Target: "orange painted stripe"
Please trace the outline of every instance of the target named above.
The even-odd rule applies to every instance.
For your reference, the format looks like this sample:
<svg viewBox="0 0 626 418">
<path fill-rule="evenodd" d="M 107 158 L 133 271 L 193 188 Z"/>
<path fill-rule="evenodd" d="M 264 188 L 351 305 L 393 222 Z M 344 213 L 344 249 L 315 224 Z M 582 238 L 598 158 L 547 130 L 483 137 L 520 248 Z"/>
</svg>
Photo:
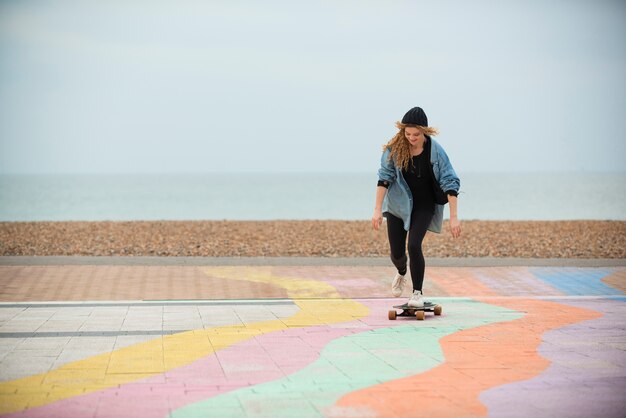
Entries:
<svg viewBox="0 0 626 418">
<path fill-rule="evenodd" d="M 408 417 L 413 416 L 436 417 L 487 416 L 487 408 L 478 400 L 481 392 L 497 386 L 537 376 L 549 366 L 549 361 L 538 354 L 537 349 L 541 343 L 541 335 L 549 330 L 602 316 L 597 312 L 546 301 L 523 299 L 491 299 L 485 302 L 527 313 L 524 317 L 516 320 L 486 325 L 449 335 L 440 340 L 446 361 L 439 366 L 424 373 L 388 382 L 348 394 L 337 402 L 338 409 L 348 414 L 357 412 L 379 417 Z"/>
<path fill-rule="evenodd" d="M 626 269 L 620 269 L 602 279 L 603 283 L 621 291 L 626 294 Z"/>
<path fill-rule="evenodd" d="M 445 295 L 452 296 L 469 296 L 473 297 L 478 296 L 500 296 L 495 291 L 484 284 L 476 277 L 471 268 L 441 269 L 433 268 L 428 270 L 428 276 L 427 280 L 431 280 L 442 290 Z"/>
</svg>

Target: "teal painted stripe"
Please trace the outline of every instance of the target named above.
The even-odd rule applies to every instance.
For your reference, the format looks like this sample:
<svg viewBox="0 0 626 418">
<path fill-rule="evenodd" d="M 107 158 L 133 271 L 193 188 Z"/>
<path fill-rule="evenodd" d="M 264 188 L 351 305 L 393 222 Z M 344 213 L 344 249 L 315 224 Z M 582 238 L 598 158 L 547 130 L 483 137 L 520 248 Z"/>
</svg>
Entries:
<svg viewBox="0 0 626 418">
<path fill-rule="evenodd" d="M 567 295 L 578 296 L 593 296 L 624 295 L 621 291 L 603 283 L 602 279 L 613 273 L 615 269 L 599 268 L 531 268 L 530 272 L 538 278 Z"/>
<path fill-rule="evenodd" d="M 404 325 L 374 329 L 334 340 L 326 346 L 317 360 L 301 370 L 285 378 L 242 389 L 205 400 L 174 411 L 170 416 L 176 418 L 205 417 L 217 410 L 241 408 L 247 417 L 322 417 L 343 396 L 351 392 L 385 382 L 424 372 L 441 364 L 444 360 L 439 341 L 443 337 L 462 330 L 493 323 L 519 319 L 523 314 L 503 308 L 469 300 L 461 301 L 446 301 L 446 315 L 422 322 L 407 320 Z"/>
</svg>

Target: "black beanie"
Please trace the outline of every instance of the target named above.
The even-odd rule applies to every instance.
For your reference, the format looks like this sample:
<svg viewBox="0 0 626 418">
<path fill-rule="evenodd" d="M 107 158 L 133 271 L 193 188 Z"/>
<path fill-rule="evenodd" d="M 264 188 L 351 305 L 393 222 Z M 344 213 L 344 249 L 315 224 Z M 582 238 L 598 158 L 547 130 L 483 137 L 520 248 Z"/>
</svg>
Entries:
<svg viewBox="0 0 626 418">
<path fill-rule="evenodd" d="M 427 117 L 425 113 L 422 108 L 418 107 L 414 107 L 407 112 L 402 119 L 401 123 L 408 125 L 416 125 L 426 127 L 428 126 L 428 122 Z"/>
</svg>

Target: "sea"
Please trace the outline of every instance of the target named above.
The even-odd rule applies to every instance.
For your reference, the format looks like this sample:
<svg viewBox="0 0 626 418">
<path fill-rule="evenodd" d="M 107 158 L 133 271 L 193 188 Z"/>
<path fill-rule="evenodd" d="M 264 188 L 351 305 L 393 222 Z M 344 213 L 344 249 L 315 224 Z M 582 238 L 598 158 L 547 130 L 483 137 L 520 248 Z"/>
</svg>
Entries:
<svg viewBox="0 0 626 418">
<path fill-rule="evenodd" d="M 369 220 L 373 213 L 377 178 L 375 173 L 253 173 L 219 174 L 204 173 L 200 174 L 102 174 L 0 175 L 0 221 L 109 221 L 164 220 Z M 461 173 L 461 193 L 459 197 L 459 218 L 467 220 L 626 220 L 626 173 L 571 172 L 567 173 Z"/>
</svg>

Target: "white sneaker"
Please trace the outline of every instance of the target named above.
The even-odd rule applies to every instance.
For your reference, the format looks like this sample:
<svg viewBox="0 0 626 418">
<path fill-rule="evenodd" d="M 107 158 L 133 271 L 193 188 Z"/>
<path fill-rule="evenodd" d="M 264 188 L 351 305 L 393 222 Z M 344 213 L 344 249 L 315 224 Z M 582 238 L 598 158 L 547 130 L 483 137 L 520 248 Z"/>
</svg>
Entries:
<svg viewBox="0 0 626 418">
<path fill-rule="evenodd" d="M 424 302 L 423 297 L 421 291 L 417 290 L 415 290 L 412 295 L 407 304 L 410 307 L 421 308 L 424 306 Z"/>
<path fill-rule="evenodd" d="M 401 275 L 397 272 L 392 282 L 391 288 L 392 290 L 392 295 L 395 297 L 399 297 L 401 296 L 404 289 L 406 283 L 406 279 L 404 275 Z"/>
</svg>

